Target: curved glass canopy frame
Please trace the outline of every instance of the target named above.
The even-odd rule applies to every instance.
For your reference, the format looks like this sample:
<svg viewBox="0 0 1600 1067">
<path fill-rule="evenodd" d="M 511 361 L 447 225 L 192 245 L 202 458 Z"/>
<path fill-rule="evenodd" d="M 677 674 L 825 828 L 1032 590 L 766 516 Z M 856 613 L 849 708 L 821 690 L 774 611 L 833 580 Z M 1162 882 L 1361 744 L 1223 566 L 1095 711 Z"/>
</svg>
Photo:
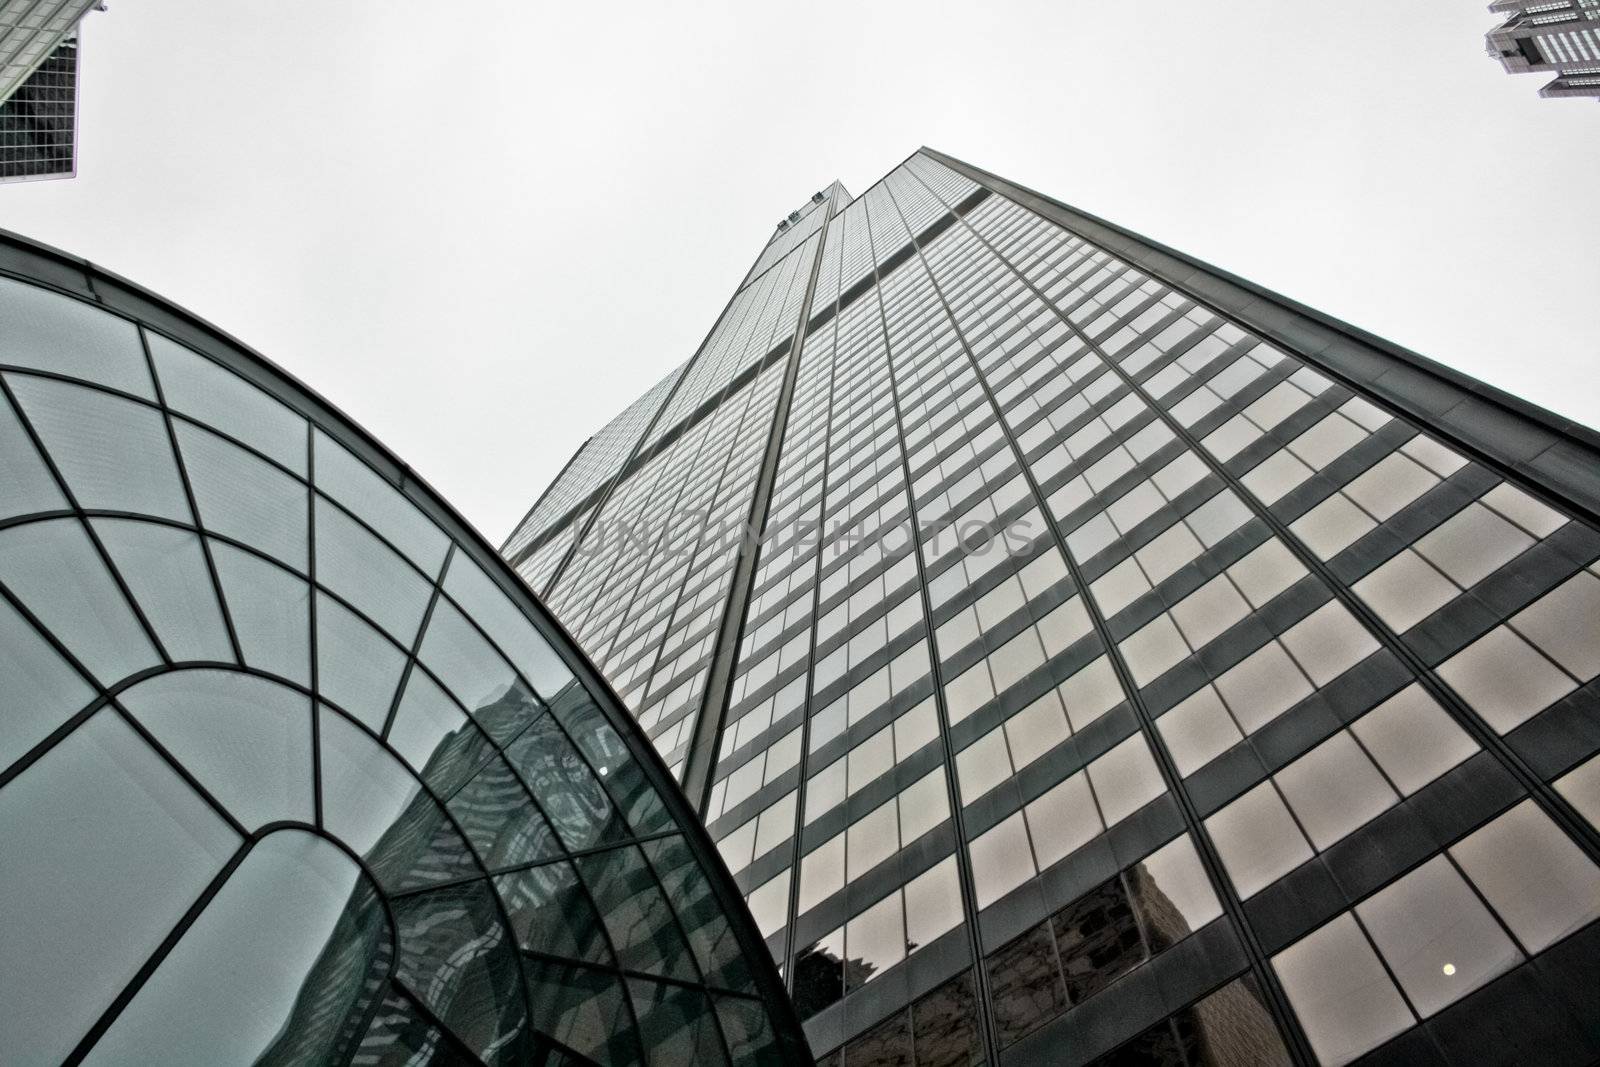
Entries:
<svg viewBox="0 0 1600 1067">
<path fill-rule="evenodd" d="M 654 752 L 561 629 L 470 527 L 393 456 L 319 397 L 239 343 L 152 294 L 83 262 L 9 234 L 0 234 L 0 915 L 0 1059 L 8 1063 L 772 1063 L 808 1060 L 804 1039 L 766 949 L 712 846 Z"/>
</svg>

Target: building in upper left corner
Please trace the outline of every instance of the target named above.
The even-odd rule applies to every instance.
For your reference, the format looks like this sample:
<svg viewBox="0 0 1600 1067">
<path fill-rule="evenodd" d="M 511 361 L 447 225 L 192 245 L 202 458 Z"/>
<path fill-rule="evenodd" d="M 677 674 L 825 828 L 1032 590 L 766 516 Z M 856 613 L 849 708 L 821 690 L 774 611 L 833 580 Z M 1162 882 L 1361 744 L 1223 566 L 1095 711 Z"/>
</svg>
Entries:
<svg viewBox="0 0 1600 1067">
<path fill-rule="evenodd" d="M 102 5 L 97 0 L 0 0 L 0 182 L 72 177 L 76 175 L 79 41 L 78 22 L 88 11 Z"/>
<path fill-rule="evenodd" d="M 1600 0 L 1543 0 L 1534 4 L 1518 0 L 1493 0 L 1488 9 L 1506 20 L 1486 35 L 1487 54 L 1500 61 L 1507 73 L 1545 72 L 1557 75 L 1538 92 L 1541 97 L 1588 97 L 1600 99 Z"/>
</svg>

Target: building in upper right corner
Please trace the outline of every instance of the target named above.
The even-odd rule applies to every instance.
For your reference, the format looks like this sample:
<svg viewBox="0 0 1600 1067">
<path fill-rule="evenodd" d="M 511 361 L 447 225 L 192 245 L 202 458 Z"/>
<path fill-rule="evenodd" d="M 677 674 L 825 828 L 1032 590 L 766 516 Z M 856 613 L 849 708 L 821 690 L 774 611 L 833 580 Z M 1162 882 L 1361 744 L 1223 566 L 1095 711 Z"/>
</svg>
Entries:
<svg viewBox="0 0 1600 1067">
<path fill-rule="evenodd" d="M 1532 4 L 1521 0 L 1493 0 L 1488 10 L 1505 16 L 1505 21 L 1486 35 L 1488 55 L 1499 60 L 1507 73 L 1550 72 L 1558 75 L 1538 92 L 1541 97 L 1600 97 L 1600 0 L 1549 0 Z"/>
</svg>

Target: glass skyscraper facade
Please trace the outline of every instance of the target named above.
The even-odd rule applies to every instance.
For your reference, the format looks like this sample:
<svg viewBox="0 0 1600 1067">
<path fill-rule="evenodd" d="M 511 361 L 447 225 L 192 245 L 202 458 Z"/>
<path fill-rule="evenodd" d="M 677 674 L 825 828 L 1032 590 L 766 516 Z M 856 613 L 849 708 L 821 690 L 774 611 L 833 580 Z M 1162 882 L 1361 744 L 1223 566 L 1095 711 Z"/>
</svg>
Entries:
<svg viewBox="0 0 1600 1067">
<path fill-rule="evenodd" d="M 502 549 L 626 702 L 708 825 L 794 998 L 815 1055 L 827 1066 L 1000 1064 L 1588 1063 L 1600 1056 L 1600 566 L 1600 436 L 1375 337 L 1006 180 L 924 148 L 856 198 L 834 184 L 783 219 L 699 350 L 587 441 Z"/>
<path fill-rule="evenodd" d="M 760 936 L 700 822 L 615 696 L 493 549 L 399 461 L 320 398 L 242 345 L 157 296 L 81 261 L 0 231 L 0 1064 L 61 1064 L 783 1064 L 805 1059 L 805 1039 Z"/>
</svg>

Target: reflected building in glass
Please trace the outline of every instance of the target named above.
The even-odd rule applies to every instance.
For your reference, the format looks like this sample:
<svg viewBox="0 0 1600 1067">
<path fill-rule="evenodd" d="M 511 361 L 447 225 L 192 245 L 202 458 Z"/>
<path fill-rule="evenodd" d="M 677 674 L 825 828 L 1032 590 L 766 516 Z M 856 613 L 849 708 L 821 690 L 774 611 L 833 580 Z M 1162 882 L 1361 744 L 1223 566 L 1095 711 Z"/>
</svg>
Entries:
<svg viewBox="0 0 1600 1067">
<path fill-rule="evenodd" d="M 623 697 L 712 830 L 827 1067 L 1000 1064 L 1591 1063 L 1600 1053 L 1600 834 L 1600 436 L 1211 266 L 927 148 L 855 198 L 835 183 L 783 219 L 699 350 L 587 441 L 502 549 Z"/>
<path fill-rule="evenodd" d="M 759 934 L 697 817 L 612 692 L 490 546 L 391 454 L 306 388 L 224 334 L 125 280 L 23 239 L 0 233 L 0 908 L 0 1063 L 420 1064 L 783 1064 L 806 1058 L 805 1038 Z"/>
</svg>

